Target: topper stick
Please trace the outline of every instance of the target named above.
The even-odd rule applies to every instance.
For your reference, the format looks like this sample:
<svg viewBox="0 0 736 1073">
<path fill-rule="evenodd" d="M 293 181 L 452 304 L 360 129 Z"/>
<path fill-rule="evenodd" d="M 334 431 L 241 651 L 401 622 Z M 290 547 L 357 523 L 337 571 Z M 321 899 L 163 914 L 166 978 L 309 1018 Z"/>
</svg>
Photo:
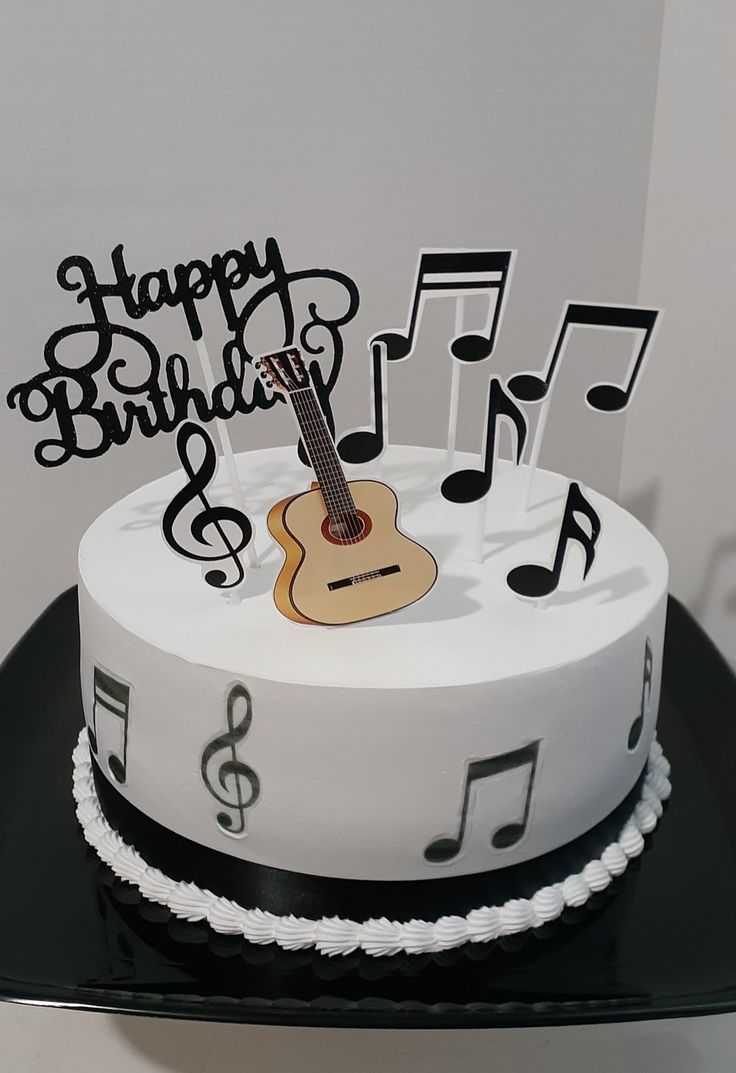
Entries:
<svg viewBox="0 0 736 1073">
<path fill-rule="evenodd" d="M 550 406 L 551 396 L 550 394 L 541 405 L 539 414 L 529 454 L 527 465 L 528 470 L 523 509 L 526 513 L 530 509 L 531 499 L 536 472 Z"/>
<path fill-rule="evenodd" d="M 486 495 L 478 502 L 477 507 L 475 545 L 475 561 L 482 564 L 484 560 L 484 552 L 487 510 L 488 498 Z"/>
<path fill-rule="evenodd" d="M 379 477 L 383 477 L 385 452 L 390 446 L 389 394 L 388 387 L 388 352 L 385 344 L 380 344 L 380 367 L 381 371 L 380 394 L 381 417 L 383 431 L 383 449 L 378 457 L 376 465 L 376 472 Z M 377 405 L 375 398 L 375 391 L 378 386 L 375 377 L 373 387 L 374 392 L 373 403 L 375 409 Z"/>
<path fill-rule="evenodd" d="M 459 360 L 453 360 L 449 409 L 449 417 L 447 443 L 447 453 L 446 464 L 448 469 L 452 468 L 454 461 L 459 403 L 459 395 L 461 367 Z M 455 314 L 455 338 L 461 336 L 463 331 L 464 313 L 464 296 L 459 296 L 456 301 Z"/>
<path fill-rule="evenodd" d="M 227 470 L 231 488 L 236 505 L 243 513 L 247 514 L 242 487 L 238 474 L 228 430 L 224 421 L 220 418 L 214 418 Z M 203 336 L 195 343 L 206 386 L 211 396 L 215 386 L 215 380 L 211 362 Z M 259 566 L 254 537 L 245 549 L 249 567 L 255 568 Z"/>
</svg>

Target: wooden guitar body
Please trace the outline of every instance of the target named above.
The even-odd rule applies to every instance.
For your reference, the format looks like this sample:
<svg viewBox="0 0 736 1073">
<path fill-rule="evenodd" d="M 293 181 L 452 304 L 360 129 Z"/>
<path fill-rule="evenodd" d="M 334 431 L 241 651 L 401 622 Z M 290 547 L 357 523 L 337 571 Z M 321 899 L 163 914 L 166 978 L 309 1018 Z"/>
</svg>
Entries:
<svg viewBox="0 0 736 1073">
<path fill-rule="evenodd" d="M 348 484 L 362 527 L 358 538 L 346 537 L 334 523 L 331 529 L 322 492 L 315 489 L 279 502 L 270 510 L 267 521 L 269 531 L 285 552 L 285 559 L 274 589 L 274 600 L 280 612 L 295 622 L 329 625 L 340 625 L 366 620 L 401 609 L 417 601 L 431 589 L 437 577 L 437 565 L 432 554 L 397 529 L 398 502 L 394 491 L 385 484 L 371 480 L 357 480 Z"/>
</svg>

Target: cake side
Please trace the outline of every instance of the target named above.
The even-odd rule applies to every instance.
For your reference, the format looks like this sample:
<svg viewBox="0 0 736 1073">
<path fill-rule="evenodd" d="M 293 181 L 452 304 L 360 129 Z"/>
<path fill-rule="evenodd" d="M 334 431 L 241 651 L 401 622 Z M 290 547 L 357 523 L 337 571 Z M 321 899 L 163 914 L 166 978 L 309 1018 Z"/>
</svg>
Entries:
<svg viewBox="0 0 736 1073">
<path fill-rule="evenodd" d="M 290 449 L 256 452 L 239 460 L 262 551 L 262 567 L 250 573 L 244 601 L 236 607 L 200 586 L 196 570 L 165 553 L 155 523 L 155 505 L 176 487 L 174 475 L 127 497 L 91 526 L 79 549 L 83 695 L 87 724 L 96 736 L 102 773 L 123 797 L 163 826 L 228 856 L 300 873 L 370 880 L 428 879 L 494 870 L 538 856 L 571 840 L 605 817 L 630 791 L 642 771 L 653 736 L 659 697 L 667 570 L 660 546 L 633 518 L 603 497 L 590 495 L 605 524 L 596 568 L 584 590 L 573 585 L 574 555 L 555 601 L 544 611 L 510 593 L 504 577 L 519 562 L 549 561 L 567 482 L 540 470 L 527 522 L 517 508 L 525 467 L 502 467 L 487 506 L 488 538 L 482 563 L 473 562 L 467 536 L 480 507 L 458 508 L 437 496 L 445 452 L 393 447 L 377 474 L 399 493 L 402 526 L 430 549 L 440 563 L 440 581 L 426 600 L 391 617 L 341 629 L 297 626 L 278 615 L 270 596 L 279 556 L 266 546 L 261 519 L 286 485 L 298 492 L 309 478 Z M 221 766 L 235 757 L 243 767 L 239 796 L 220 781 Z M 236 727 L 244 733 L 216 747 Z"/>
</svg>

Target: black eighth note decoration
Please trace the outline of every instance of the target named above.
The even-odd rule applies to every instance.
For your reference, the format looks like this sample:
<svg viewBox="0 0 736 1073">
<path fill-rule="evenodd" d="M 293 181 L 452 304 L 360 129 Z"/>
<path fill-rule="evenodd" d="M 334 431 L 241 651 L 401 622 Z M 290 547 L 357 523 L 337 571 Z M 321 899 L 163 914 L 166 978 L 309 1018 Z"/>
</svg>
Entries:
<svg viewBox="0 0 736 1073">
<path fill-rule="evenodd" d="M 647 637 L 645 643 L 644 664 L 640 708 L 640 713 L 634 721 L 630 729 L 628 740 L 628 751 L 634 751 L 640 740 L 643 728 L 644 720 L 649 711 L 651 700 L 651 694 L 653 663 L 653 656 L 650 637 Z"/>
<path fill-rule="evenodd" d="M 227 715 L 228 731 L 212 740 L 203 751 L 201 761 L 201 775 L 207 790 L 221 804 L 230 811 L 217 813 L 217 824 L 223 832 L 234 837 L 243 837 L 246 833 L 246 812 L 256 804 L 260 796 L 260 778 L 253 769 L 238 758 L 235 747 L 247 736 L 252 720 L 252 701 L 248 690 L 243 684 L 237 683 L 230 689 L 227 700 Z M 218 762 L 215 782 L 210 771 L 211 760 L 219 753 L 227 754 L 225 759 Z M 236 713 L 236 706 L 242 713 L 239 719 Z"/>
<path fill-rule="evenodd" d="M 381 343 L 375 342 L 371 344 L 373 429 L 358 429 L 348 433 L 337 443 L 338 454 L 344 462 L 354 464 L 363 464 L 374 460 L 383 452 L 385 439 L 385 390 L 383 370 L 383 347 Z"/>
<path fill-rule="evenodd" d="M 442 483 L 440 491 L 445 499 L 454 503 L 468 503 L 482 499 L 490 490 L 492 485 L 496 453 L 498 419 L 505 416 L 514 426 L 516 438 L 516 464 L 520 462 L 527 435 L 527 423 L 524 414 L 504 390 L 500 380 L 493 376 L 490 380 L 484 451 L 484 469 L 464 469 L 450 474 Z"/>
<path fill-rule="evenodd" d="M 585 554 L 585 565 L 583 575 L 583 581 L 587 577 L 595 558 L 595 550 L 601 527 L 600 517 L 585 497 L 576 482 L 570 482 L 554 562 L 551 568 L 535 564 L 522 565 L 511 570 L 507 577 L 508 586 L 521 597 L 540 598 L 550 595 L 558 587 L 569 541 L 575 539 L 582 547 Z M 591 524 L 591 533 L 586 532 L 576 519 L 575 514 L 583 514 Z"/>
<path fill-rule="evenodd" d="M 242 511 L 226 505 L 211 505 L 204 493 L 217 471 L 217 452 L 210 436 L 203 427 L 193 422 L 186 422 L 178 429 L 176 441 L 178 456 L 189 482 L 176 494 L 164 512 L 161 524 L 164 540 L 174 552 L 187 559 L 204 564 L 212 562 L 228 564 L 228 570 L 203 567 L 205 582 L 216 588 L 232 588 L 240 584 L 246 575 L 239 555 L 252 538 L 252 523 Z M 188 512 L 190 518 L 186 526 L 191 543 L 187 548 L 176 535 L 175 528 L 182 528 L 179 518 Z M 203 453 L 198 465 L 192 459 L 194 441 L 199 441 Z M 195 514 L 189 509 L 191 504 L 195 504 Z M 201 508 L 196 510 L 197 500 Z"/>
<path fill-rule="evenodd" d="M 535 741 L 522 747 L 497 756 L 470 761 L 466 769 L 463 798 L 457 834 L 439 836 L 424 849 L 424 858 L 431 863 L 445 863 L 457 857 L 461 851 L 468 825 L 470 809 L 471 792 L 478 782 L 505 772 L 528 766 L 529 770 L 522 819 L 499 826 L 491 836 L 490 843 L 494 849 L 507 849 L 516 845 L 523 837 L 527 829 L 539 751 L 540 741 Z"/>
<path fill-rule="evenodd" d="M 658 316 L 658 311 L 639 307 L 628 307 L 569 302 L 561 321 L 545 371 L 541 374 L 528 372 L 515 375 L 508 381 L 508 388 L 517 399 L 526 402 L 539 402 L 545 399 L 550 392 L 564 351 L 569 330 L 574 326 L 616 330 L 643 330 L 643 336 L 630 366 L 623 386 L 607 383 L 595 384 L 590 387 L 586 395 L 586 402 L 591 409 L 600 412 L 619 412 L 628 406 L 643 366 Z"/>
<path fill-rule="evenodd" d="M 490 356 L 494 348 L 503 306 L 504 294 L 512 263 L 513 251 L 482 251 L 444 250 L 440 251 L 422 251 L 420 255 L 407 325 L 405 329 L 387 331 L 374 336 L 370 343 L 382 342 L 386 345 L 388 361 L 395 361 L 407 358 L 413 353 L 426 299 L 439 296 L 450 297 L 476 292 L 487 292 L 492 300 L 486 327 L 483 332 L 464 332 L 450 341 L 450 354 L 461 362 L 470 363 L 481 361 Z"/>
<path fill-rule="evenodd" d="M 129 706 L 131 687 L 96 666 L 93 673 L 93 692 L 92 725 L 88 732 L 91 747 L 95 755 L 99 755 L 98 738 L 99 730 L 98 725 L 101 712 L 108 713 L 122 722 L 122 745 L 121 756 L 111 752 L 107 757 L 107 767 L 118 783 L 123 784 L 127 776 L 127 757 L 129 718 Z"/>
</svg>

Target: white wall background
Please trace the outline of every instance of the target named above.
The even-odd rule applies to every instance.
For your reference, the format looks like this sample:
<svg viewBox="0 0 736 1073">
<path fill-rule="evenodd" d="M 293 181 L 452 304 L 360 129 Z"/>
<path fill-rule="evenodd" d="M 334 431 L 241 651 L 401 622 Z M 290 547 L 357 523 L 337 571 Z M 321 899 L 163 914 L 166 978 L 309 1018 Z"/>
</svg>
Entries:
<svg viewBox="0 0 736 1073">
<path fill-rule="evenodd" d="M 736 87 L 736 8 L 730 0 L 709 0 L 704 5 L 672 0 L 666 6 L 640 289 L 641 300 L 667 308 L 652 361 L 626 423 L 621 489 L 623 500 L 662 541 L 670 558 L 672 590 L 693 612 L 736 667 L 736 495 L 734 441 L 736 402 Z"/>
<path fill-rule="evenodd" d="M 0 75 L 3 231 L 0 264 L 0 395 L 42 368 L 43 343 L 58 326 L 79 321 L 80 306 L 56 285 L 55 269 L 64 256 L 84 252 L 103 275 L 113 246 L 124 241 L 129 267 L 138 273 L 276 234 L 291 267 L 339 267 L 359 281 L 363 308 L 347 333 L 348 353 L 334 406 L 344 429 L 366 420 L 368 371 L 365 341 L 373 331 L 403 323 L 418 249 L 422 246 L 518 246 L 519 258 L 495 365 L 502 373 L 542 365 L 565 298 L 621 302 L 636 300 L 649 169 L 662 3 L 626 0 L 604 7 L 579 0 L 558 3 L 421 0 L 260 4 L 226 0 L 205 6 L 191 0 L 38 2 L 6 4 Z M 100 510 L 146 480 L 176 467 L 173 438 L 135 439 L 98 460 L 73 460 L 57 470 L 40 469 L 31 451 L 44 429 L 0 405 L 1 496 L 7 510 L 0 572 L 5 612 L 0 623 L 1 653 L 60 590 L 74 582 L 78 538 Z M 628 339 L 597 336 L 591 349 L 583 331 L 571 345 L 543 460 L 605 491 L 617 492 L 624 416 L 595 420 L 583 406 L 584 386 L 627 358 Z M 446 346 L 454 321 L 451 305 L 437 302 L 428 317 L 421 359 L 391 369 L 393 435 L 404 442 L 443 442 L 450 375 Z M 285 442 L 294 435 L 285 408 L 230 423 L 236 447 Z M 460 447 L 479 448 L 488 373 L 488 365 L 464 374 Z M 194 357 L 182 318 L 165 312 L 143 321 L 165 355 L 178 348 Z M 215 307 L 207 324 L 211 351 L 225 340 Z"/>
<path fill-rule="evenodd" d="M 101 267 L 119 240 L 139 272 L 275 233 L 294 267 L 320 264 L 343 269 L 359 281 L 364 307 L 348 338 L 356 355 L 334 399 L 345 428 L 366 417 L 364 337 L 402 321 L 417 249 L 422 245 L 515 245 L 521 251 L 496 365 L 502 373 L 541 364 L 564 298 L 663 304 L 668 310 L 652 363 L 624 428 L 623 418 L 586 424 L 582 386 L 622 357 L 612 343 L 591 353 L 581 338 L 569 352 L 563 404 L 551 420 L 545 461 L 615 494 L 620 482 L 625 500 L 662 539 L 673 563 L 673 584 L 736 660 L 736 511 L 731 486 L 734 214 L 733 9 L 728 0 L 666 0 L 648 0 L 594 6 L 585 0 L 441 3 L 437 0 L 263 4 L 68 0 L 4 5 L 0 86 L 2 245 L 0 264 L 0 393 L 40 368 L 43 342 L 58 325 L 75 321 L 77 309 L 55 285 L 55 267 L 68 253 L 83 252 Z M 714 1073 L 733 1068 L 736 1036 L 733 1017 L 553 1031 L 416 1034 L 244 1029 L 96 1017 L 0 1006 L 0 1056 L 9 1069 L 85 1073 L 103 1062 L 109 1071 L 223 1072 L 255 1062 L 263 1069 L 486 1069 L 493 1059 L 510 1073 L 542 1064 L 547 1071 L 612 1070 Z M 108 503 L 174 465 L 172 440 L 136 441 L 97 460 L 41 471 L 31 459 L 40 430 L 0 406 L 0 497 L 5 505 L 0 652 L 5 651 L 54 595 L 74 581 L 74 555 L 81 531 Z M 443 351 L 453 313 L 436 309 L 429 323 L 424 386 L 408 364 L 392 375 L 392 404 L 400 439 L 440 442 L 450 370 Z M 291 433 L 285 418 L 259 415 L 232 428 L 237 447 L 284 440 Z M 463 446 L 475 446 L 485 371 L 465 377 Z M 165 352 L 186 345 L 182 327 L 170 323 L 157 341 Z"/>
</svg>

